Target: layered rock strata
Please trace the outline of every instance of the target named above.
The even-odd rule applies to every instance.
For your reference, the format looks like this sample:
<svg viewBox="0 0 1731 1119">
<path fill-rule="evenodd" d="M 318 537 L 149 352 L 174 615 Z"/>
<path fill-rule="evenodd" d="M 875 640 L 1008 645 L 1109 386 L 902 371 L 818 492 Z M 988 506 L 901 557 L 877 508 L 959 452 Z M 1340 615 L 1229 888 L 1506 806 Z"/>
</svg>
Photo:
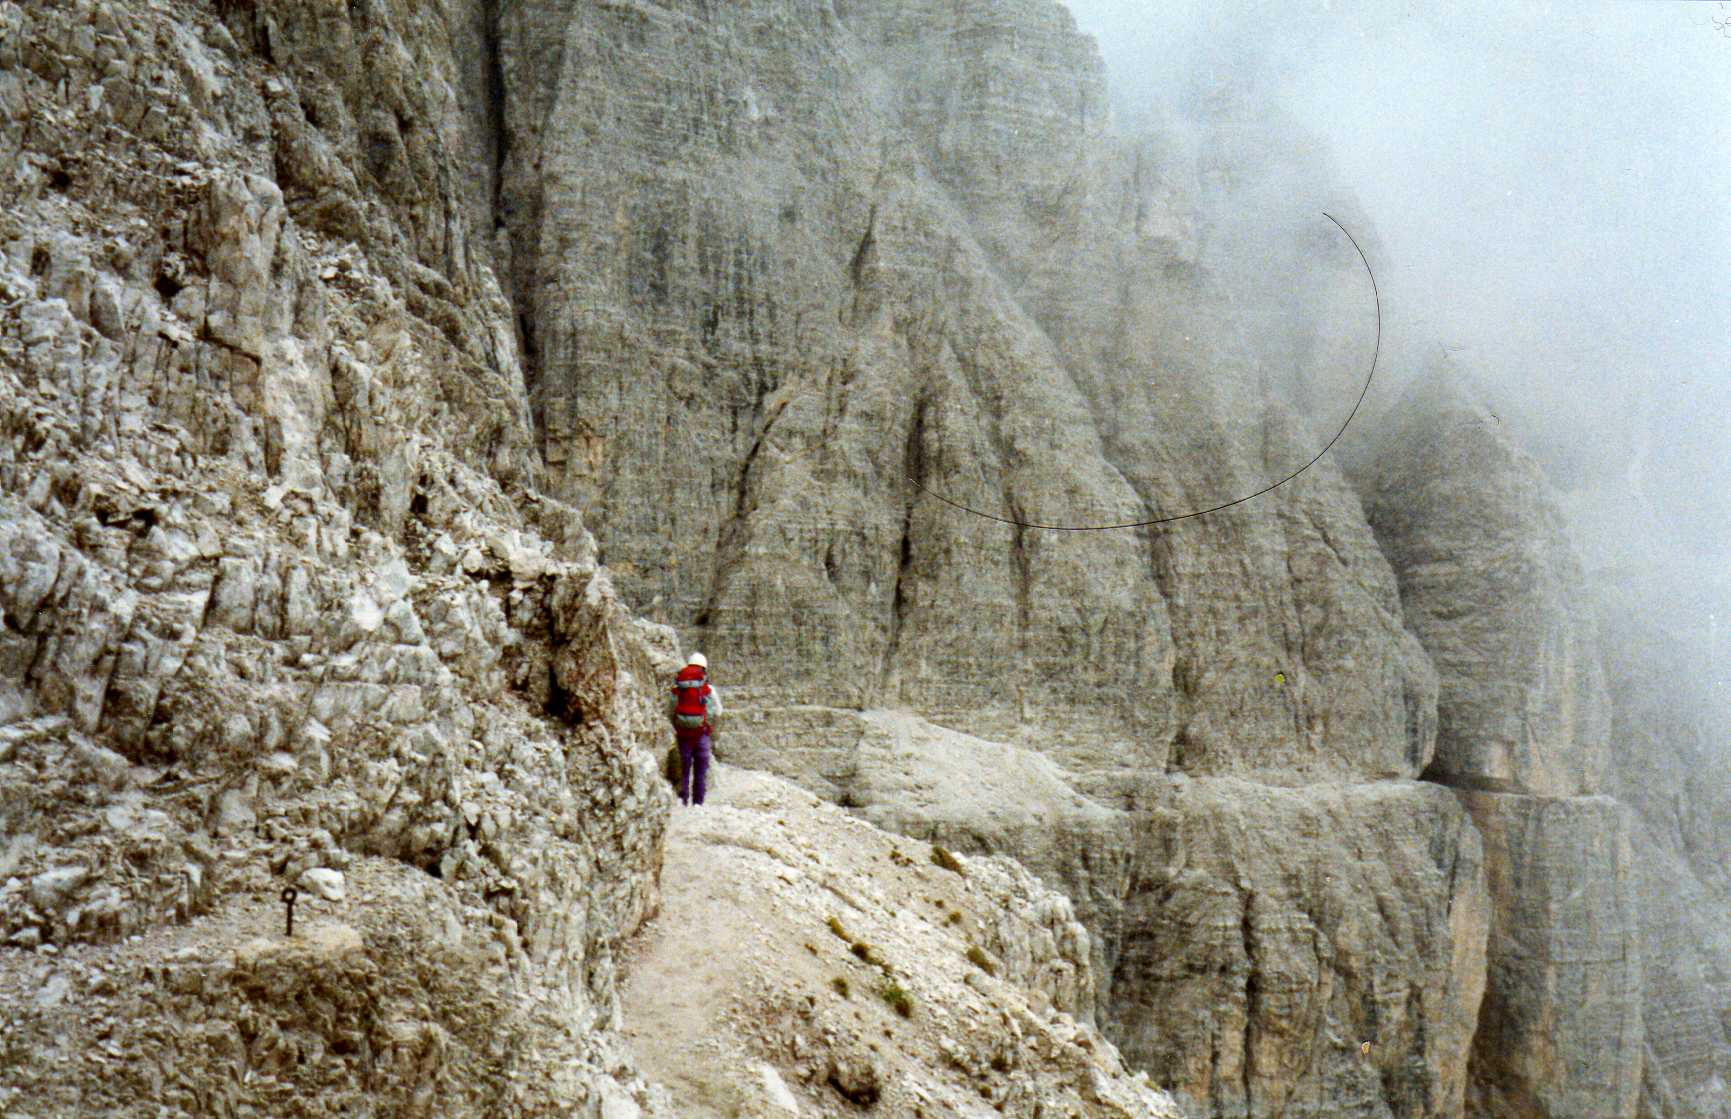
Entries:
<svg viewBox="0 0 1731 1119">
<path fill-rule="evenodd" d="M 1641 1009 L 1646 1034 L 1639 1114 L 1660 1119 L 1731 1115 L 1731 913 L 1731 781 L 1716 753 L 1731 736 L 1731 714 L 1710 684 L 1717 665 L 1692 658 L 1674 630 L 1676 603 L 1644 601 L 1628 594 L 1606 591 L 1603 618 L 1605 660 L 1615 715 L 1609 787 L 1632 810 L 1633 896 L 1639 927 L 1643 975 Z"/>
<path fill-rule="evenodd" d="M 1220 1116 L 1344 1114 L 1459 1115 L 1486 974 L 1487 933 L 1492 916 L 1478 834 L 1446 790 L 1404 783 L 1285 790 L 1226 778 L 1180 783 L 1170 801 L 1137 823 L 1144 839 L 1125 903 L 1110 1032 L 1135 1064 Z"/>
<path fill-rule="evenodd" d="M 1484 1004 L 1474 1042 L 1466 1111 L 1471 1116 L 1634 1116 L 1643 1078 L 1641 930 L 1626 810 L 1600 793 L 1606 786 L 1611 708 L 1586 581 L 1566 535 L 1557 504 L 1537 465 L 1501 432 L 1499 422 L 1462 380 L 1438 371 L 1414 384 L 1397 410 L 1368 485 L 1368 515 L 1400 581 L 1403 608 L 1438 664 L 1438 752 L 1425 776 L 1455 787 L 1483 836 L 1492 914 Z"/>
<path fill-rule="evenodd" d="M 148 5 L 0 1 L 0 938 L 0 989 L 16 1015 L 0 1076 L 7 1111 L 124 1113 L 143 1100 L 183 1112 L 657 1115 L 667 1103 L 632 1073 L 611 1035 L 621 940 L 653 910 L 667 799 L 654 777 L 662 733 L 649 686 L 678 650 L 635 606 L 707 648 L 737 713 L 717 743 L 886 825 L 970 852 L 1011 852 L 1069 895 L 1092 936 L 1068 943 L 1075 1019 L 1099 1024 L 1201 1114 L 1710 1114 L 1725 1101 L 1724 991 L 1710 790 L 1616 769 L 1593 635 L 1540 477 L 1472 407 L 1427 387 L 1357 496 L 1328 461 L 1257 503 L 1144 533 L 1041 533 L 963 515 L 908 481 L 1013 520 L 1102 522 L 1180 513 L 1264 486 L 1320 447 L 1245 335 L 1247 317 L 1204 267 L 1188 169 L 1108 133 L 1099 59 L 1059 6 L 1044 1 L 701 6 L 567 0 Z M 346 874 L 343 900 L 303 896 L 296 938 L 279 937 L 277 891 L 312 869 Z M 1358 261 L 1332 234 L 1313 246 L 1320 303 L 1340 308 Z M 1065 1031 L 1062 1098 L 1117 1097 Z M 1352 321 L 1281 334 L 1280 356 L 1344 353 Z M 851 1048 L 824 1066 L 852 1091 L 863 1067 Z M 992 1079 L 983 1047 L 955 1067 Z M 1600 792 L 1636 805 L 1633 833 Z"/>
<path fill-rule="evenodd" d="M 1404 613 L 1436 664 L 1439 677 L 1437 750 L 1425 776 L 1453 786 L 1554 796 L 1588 795 L 1604 788 L 1611 706 L 1598 653 L 1597 628 L 1579 561 L 1568 540 L 1560 509 L 1538 465 L 1501 432 L 1500 421 L 1448 375 L 1438 372 L 1417 381 L 1393 415 L 1370 486 L 1369 517 L 1380 545 L 1397 573 Z"/>
<path fill-rule="evenodd" d="M 469 214 L 468 86 L 453 44 L 468 32 L 467 9 L 410 5 L 6 3 L 0 9 L 0 710 L 0 1001 L 7 1007 L 0 1103 L 5 1114 L 627 1114 L 652 1100 L 605 1034 L 615 1010 L 619 944 L 653 908 L 667 803 L 646 744 L 659 735 L 648 659 L 575 513 L 529 490 L 536 467 L 511 318 Z M 345 876 L 341 902 L 303 890 L 289 938 L 280 889 Z"/>
<path fill-rule="evenodd" d="M 1153 533 L 1046 534 L 968 517 L 913 488 L 909 476 L 959 501 L 1019 520 L 1101 522 L 1183 511 L 1255 489 L 1313 453 L 1311 434 L 1264 398 L 1224 298 L 1199 272 L 1176 172 L 1108 136 L 1099 59 L 1057 5 L 872 4 L 831 10 L 776 2 L 717 12 L 547 3 L 514 7 L 500 23 L 507 145 L 502 184 L 513 248 L 513 291 L 540 333 L 530 340 L 531 381 L 552 486 L 584 507 L 631 600 L 702 638 L 744 703 L 757 708 L 900 706 L 973 733 L 1049 748 L 1089 791 L 1120 801 L 1150 772 L 1257 773 L 1276 781 L 1416 775 L 1431 758 L 1434 675 L 1401 620 L 1395 586 L 1350 491 L 1325 463 L 1261 505 Z M 1358 267 L 1343 239 L 1323 254 L 1330 267 Z"/>
<path fill-rule="evenodd" d="M 1609 797 L 1556 798 L 1467 791 L 1461 793 L 1483 838 L 1493 916 L 1487 953 L 1489 972 L 1474 1045 L 1468 1112 L 1474 1116 L 1635 1116 L 1643 1069 L 1642 970 L 1625 808 Z"/>
<path fill-rule="evenodd" d="M 1108 137 L 1098 59 L 1056 6 L 859 5 L 829 10 L 770 3 L 720 11 L 541 3 L 503 12 L 497 45 L 505 86 L 501 195 L 511 242 L 511 287 L 528 322 L 528 375 L 551 486 L 589 511 L 602 551 L 633 601 L 707 650 L 737 712 L 717 743 L 730 760 L 771 767 L 886 824 L 976 850 L 1009 850 L 1068 891 L 1094 935 L 1101 1021 L 1144 997 L 1120 963 L 1157 951 L 1134 928 L 1153 914 L 1129 899 L 1157 854 L 1142 819 L 1156 808 L 1231 816 L 1240 785 L 1185 803 L 1165 772 L 1328 788 L 1293 802 L 1294 818 L 1325 816 L 1342 835 L 1300 859 L 1309 874 L 1345 849 L 1384 851 L 1395 865 L 1461 867 L 1372 883 L 1363 950 L 1382 960 L 1415 951 L 1401 984 L 1424 995 L 1369 1063 L 1343 1042 L 1301 1074 L 1270 1058 L 1249 1089 L 1222 1089 L 1208 1069 L 1213 1035 L 1131 1018 L 1199 1100 L 1271 1115 L 1288 1096 L 1317 1103 L 1347 1082 L 1358 1110 L 1444 1114 L 1461 1098 L 1482 925 L 1448 925 L 1450 900 L 1475 889 L 1477 857 L 1457 855 L 1465 813 L 1414 786 L 1394 797 L 1366 781 L 1417 778 L 1434 752 L 1436 680 L 1353 493 L 1327 463 L 1257 505 L 1150 534 L 1046 534 L 964 516 L 909 483 L 1017 520 L 1104 522 L 1186 511 L 1258 488 L 1313 454 L 1312 434 L 1272 398 L 1226 295 L 1201 271 L 1181 175 L 1154 153 Z M 1270 926 L 1311 921 L 1278 859 L 1221 850 Z M 1345 957 L 1323 959 L 1313 978 L 1331 1024 L 1379 1017 L 1377 989 L 1347 974 Z M 1291 1032 L 1274 1000 L 1246 1002 L 1247 1032 L 1265 1039 Z M 1323 270 L 1356 276 L 1349 245 L 1318 244 Z M 1048 753 L 1052 764 L 992 769 L 1005 746 Z M 1244 949 L 1243 974 L 1271 984 L 1282 962 Z M 1428 1062 L 1433 1079 L 1385 1078 L 1368 1070 Z M 881 707 L 915 712 L 915 727 L 841 710 Z M 1402 823 L 1420 802 L 1447 842 Z"/>
<path fill-rule="evenodd" d="M 1136 811 L 1106 809 L 1073 790 L 1056 762 L 1041 753 L 948 730 L 903 712 L 844 713 L 811 707 L 805 727 L 784 738 L 763 732 L 748 714 L 729 722 L 717 740 L 729 758 L 788 774 L 878 825 L 966 852 L 1007 852 L 1067 893 L 1090 931 L 1103 997 L 1089 1010 L 1132 1062 L 1206 1114 L 1231 1115 L 1376 1113 L 1461 1115 L 1469 1051 L 1484 987 L 1491 912 L 1478 833 L 1449 791 L 1409 782 L 1279 789 L 1235 778 L 1170 779 Z M 852 750 L 812 750 L 824 727 L 844 719 Z"/>
</svg>

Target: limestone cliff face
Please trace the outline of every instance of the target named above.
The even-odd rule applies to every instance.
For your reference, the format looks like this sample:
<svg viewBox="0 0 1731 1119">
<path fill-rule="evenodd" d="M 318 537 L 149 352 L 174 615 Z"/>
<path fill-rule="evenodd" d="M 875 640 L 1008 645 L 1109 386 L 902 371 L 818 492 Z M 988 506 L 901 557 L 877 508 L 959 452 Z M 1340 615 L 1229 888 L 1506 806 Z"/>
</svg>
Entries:
<svg viewBox="0 0 1731 1119">
<path fill-rule="evenodd" d="M 506 98 L 501 196 L 549 486 L 585 512 L 631 600 L 704 645 L 740 714 L 722 735 L 728 760 L 775 769 L 884 823 L 975 850 L 1010 850 L 1070 893 L 1092 932 L 1102 981 L 1096 1014 L 1205 1107 L 1272 1116 L 1290 1099 L 1322 1108 L 1345 1083 L 1354 1113 L 1453 1114 L 1462 1095 L 1485 927 L 1448 913 L 1480 890 L 1472 833 L 1458 804 L 1414 787 L 1396 796 L 1367 781 L 1416 778 L 1434 750 L 1436 675 L 1402 618 L 1398 589 L 1351 490 L 1327 463 L 1257 505 L 1153 533 L 1057 534 L 1015 529 L 961 514 L 909 485 L 907 474 L 957 500 L 1020 520 L 1105 522 L 1187 511 L 1259 488 L 1314 454 L 1313 437 L 1260 387 L 1226 295 L 1201 271 L 1179 180 L 1146 149 L 1109 137 L 1098 58 L 1055 4 L 757 4 L 725 10 L 542 3 L 506 10 L 498 31 Z M 1163 1025 L 1145 973 L 1192 934 L 1234 963 L 1238 1056 L 1219 1053 L 1221 1030 Z M 1197 840 L 1236 908 L 1255 896 L 1254 931 L 1212 932 L 1216 915 L 1139 896 L 1185 868 L 1146 824 L 1157 806 L 1203 827 Z M 1280 800 L 1282 812 L 1338 832 L 1285 863 L 1201 823 L 1254 790 L 1240 779 L 1325 789 Z M 1348 931 L 1287 882 L 1363 850 L 1415 872 L 1368 879 Z M 1415 995 L 1367 1058 L 1344 1035 L 1388 995 L 1381 973 Z M 1315 925 L 1353 947 L 1301 955 L 1271 930 Z M 1175 972 L 1161 997 L 1204 1008 L 1225 990 Z M 1322 268 L 1350 278 L 1357 263 L 1345 241 L 1320 240 Z M 1008 748 L 1041 782 L 1023 789 L 990 773 Z M 863 720 L 850 709 L 912 711 L 914 723 Z M 1193 798 L 1173 791 L 1168 770 L 1206 779 Z"/>
<path fill-rule="evenodd" d="M 1108 138 L 1099 59 L 1055 3 L 756 5 L 722 12 L 544 3 L 506 12 L 499 47 L 508 83 L 503 199 L 512 232 L 512 286 L 534 327 L 528 356 L 551 486 L 583 508 L 632 601 L 703 638 L 751 707 L 899 705 L 962 729 L 1054 749 L 1085 786 L 1119 798 L 1147 772 L 1258 773 L 1273 778 L 1416 776 L 1432 750 L 1434 677 L 1400 617 L 1395 586 L 1350 491 L 1326 465 L 1262 506 L 1149 534 L 1041 534 L 967 517 L 912 488 L 908 474 L 960 501 L 1023 520 L 1102 522 L 1184 511 L 1253 489 L 1308 458 L 1311 437 L 1264 405 L 1220 297 L 1195 271 L 1185 212 L 1149 155 Z"/>
<path fill-rule="evenodd" d="M 1416 384 L 1394 416 L 1371 486 L 1370 520 L 1399 577 L 1405 614 L 1435 660 L 1440 677 L 1438 750 L 1428 775 L 1451 785 L 1552 796 L 1590 794 L 1603 788 L 1611 708 L 1599 659 L 1596 626 L 1580 564 L 1567 540 L 1561 512 L 1537 464 L 1501 433 L 1498 419 L 1440 373 Z"/>
<path fill-rule="evenodd" d="M 1179 785 L 1169 804 L 1147 816 L 1141 857 L 1126 900 L 1111 1030 L 1130 1059 L 1218 1115 L 1461 1114 L 1469 1044 L 1479 1020 L 1490 913 L 1478 834 L 1446 790 L 1406 783 L 1278 789 L 1226 778 Z"/>
<path fill-rule="evenodd" d="M 551 333 L 510 303 L 497 279 L 512 247 L 493 227 L 518 201 L 500 191 L 499 160 L 533 140 L 506 130 L 507 80 L 539 95 L 501 50 L 501 14 L 482 2 L 53 3 L 0 2 L 0 704 L 0 1101 L 5 1114 L 565 1115 L 615 1119 L 684 1114 L 637 1074 L 617 1032 L 621 944 L 656 907 L 668 801 L 654 758 L 666 735 L 651 689 L 670 635 L 628 613 L 576 509 L 545 496 L 520 339 L 535 347 Z M 967 1051 L 906 1071 L 963 1098 L 1007 1062 L 992 1113 L 1141 1116 L 1166 1103 L 1085 1028 L 1036 1026 L 1045 1057 L 1013 1052 L 1021 1021 L 980 1022 Z M 981 944 L 1002 966 L 994 991 L 1086 1010 L 1095 986 L 1085 934 L 1019 869 L 969 907 Z M 852 1098 L 859 1070 L 850 1052 L 815 1089 Z M 840 874 L 825 888 L 864 897 L 869 884 Z M 288 936 L 282 888 L 299 888 Z"/>
<path fill-rule="evenodd" d="M 655 908 L 667 805 L 652 688 L 676 636 L 631 616 L 634 608 L 705 647 L 732 702 L 718 747 L 730 761 L 778 771 L 881 825 L 972 853 L 1010 853 L 1068 896 L 1090 935 L 1065 957 L 1072 1007 L 1199 1115 L 1680 1116 L 1723 1112 L 1727 1061 L 1719 792 L 1701 785 L 1686 735 L 1641 712 L 1651 690 L 1624 664 L 1607 690 L 1593 623 L 1541 477 L 1468 403 L 1417 395 L 1355 490 L 1329 462 L 1253 504 L 1144 532 L 1044 533 L 964 515 L 908 482 L 1016 520 L 1101 523 L 1180 513 L 1261 488 L 1321 445 L 1257 365 L 1243 308 L 1206 266 L 1183 169 L 1108 130 L 1099 58 L 1051 0 L 699 4 L 373 0 L 0 2 L 0 940 L 0 1001 L 22 1009 L 0 1043 L 0 1104 L 55 1112 L 124 1113 L 144 1099 L 187 1113 L 668 1115 L 615 1043 L 620 942 Z M 1313 243 L 1315 306 L 1346 307 L 1357 257 L 1330 234 Z M 1349 354 L 1346 314 L 1279 338 L 1280 354 Z M 1677 747 L 1654 782 L 1610 745 L 1646 734 Z M 305 881 L 295 940 L 280 936 L 280 887 Z M 345 899 L 312 896 L 313 869 L 345 872 Z M 1138 1098 L 1085 1076 L 1076 1099 Z"/>
<path fill-rule="evenodd" d="M 1367 484 L 1369 518 L 1398 575 L 1405 612 L 1436 660 L 1440 680 L 1438 751 L 1427 776 L 1456 787 L 1483 839 L 1491 915 L 1487 948 L 1488 974 L 1471 1059 L 1466 1113 L 1489 1116 L 1631 1116 L 1653 1089 L 1643 1067 L 1655 1058 L 1642 1015 L 1671 984 L 1675 957 L 1665 952 L 1655 963 L 1656 987 L 1646 987 L 1642 947 L 1662 944 L 1648 929 L 1668 922 L 1641 884 L 1656 868 L 1643 843 L 1632 848 L 1629 810 L 1605 794 L 1609 759 L 1665 757 L 1665 751 L 1610 740 L 1611 707 L 1589 587 L 1565 534 L 1558 502 L 1533 461 L 1513 445 L 1463 380 L 1439 372 L 1416 383 L 1396 410 Z M 1673 1028 L 1659 1046 L 1670 1056 L 1678 1047 Z"/>
<path fill-rule="evenodd" d="M 1062 883 L 1093 935 L 1095 970 L 1109 979 L 1093 1015 L 1131 1061 L 1205 1114 L 1462 1114 L 1468 1054 L 1483 990 L 1490 912 L 1478 833 L 1450 792 L 1409 781 L 1276 788 L 1240 779 L 1165 778 L 1137 810 L 1108 809 L 1077 793 L 1047 755 L 937 727 L 905 712 L 871 711 L 852 716 L 813 707 L 800 730 L 779 738 L 743 717 L 723 732 L 729 756 L 794 776 L 880 826 L 968 852 L 1009 852 L 1049 882 Z M 838 733 L 844 718 L 853 751 L 814 751 L 800 744 Z"/>
<path fill-rule="evenodd" d="M 1490 969 L 1474 1047 L 1468 1110 L 1473 1115 L 1634 1116 L 1643 1067 L 1642 975 L 1628 835 L 1622 806 L 1608 797 L 1553 798 L 1474 791 L 1462 794 L 1485 841 L 1488 885 L 1494 913 L 1487 953 Z"/>
<path fill-rule="evenodd" d="M 470 36 L 474 6 L 406 3 L 151 4 L 0 2 L 0 754 L 0 1003 L 7 1007 L 0 1109 L 8 1114 L 621 1114 L 646 1092 L 609 1040 L 617 947 L 653 908 L 667 797 L 645 742 L 659 732 L 643 650 L 576 514 L 526 489 L 537 468 L 511 317 L 472 217 L 467 82 L 453 44 Z M 301 874 L 319 868 L 347 876 L 341 901 L 318 895 Z M 301 882 L 294 939 L 285 938 L 279 889 Z"/>
<path fill-rule="evenodd" d="M 1639 917 L 1639 939 L 1644 971 L 1641 1008 L 1646 1033 L 1639 1114 L 1664 1119 L 1731 1116 L 1731 1026 L 1731 849 L 1731 780 L 1714 755 L 1731 734 L 1722 699 L 1717 707 L 1704 684 L 1715 666 L 1691 663 L 1662 623 L 1668 612 L 1625 595 L 1606 594 L 1603 627 L 1606 670 L 1615 710 L 1608 788 L 1632 810 L 1631 842 L 1635 867 L 1632 889 Z"/>
<path fill-rule="evenodd" d="M 1070 893 L 1095 936 L 1100 1018 L 1203 1107 L 1258 1116 L 1349 1099 L 1352 1113 L 1458 1114 L 1488 922 L 1466 918 L 1482 888 L 1474 834 L 1454 800 L 1412 787 L 1396 796 L 1366 781 L 1415 778 L 1433 759 L 1437 683 L 1355 495 L 1328 463 L 1258 504 L 1152 533 L 1056 534 L 1018 529 L 963 515 L 909 485 L 907 474 L 957 500 L 1020 520 L 1100 523 L 1185 511 L 1259 488 L 1313 453 L 1313 436 L 1262 389 L 1228 298 L 1201 269 L 1180 181 L 1146 149 L 1109 137 L 1098 60 L 1055 4 L 754 5 L 723 10 L 540 3 L 504 11 L 497 42 L 504 89 L 500 199 L 511 242 L 510 285 L 526 323 L 528 377 L 551 488 L 583 509 L 631 601 L 704 644 L 742 714 L 723 735 L 729 760 L 776 769 L 883 822 L 971 849 L 1011 850 Z M 1208 823 L 1255 793 L 1243 780 L 1322 788 L 1280 799 L 1280 817 L 1331 834 L 1286 860 Z M 1347 922 L 1291 883 L 1363 850 L 1413 873 L 1352 879 L 1367 905 Z M 1154 902 L 1200 858 L 1239 922 L 1216 935 L 1214 910 Z M 1159 958 L 1194 936 L 1232 966 L 1225 989 L 1179 969 L 1150 994 Z M 1223 998 L 1241 1025 L 1165 1024 L 1155 1004 L 1204 1008 Z M 991 778 L 995 752 L 1046 752 L 1049 768 L 1019 754 L 1012 772 L 1042 774 L 1031 787 Z M 1272 930 L 1314 928 L 1350 947 L 1301 953 Z M 1195 820 L 1196 838 L 1175 855 L 1153 819 Z M 1351 248 L 1323 241 L 1320 271 L 1350 277 Z M 1370 1019 L 1386 1027 L 1367 1057 L 1346 1034 Z M 1396 1022 L 1381 1009 L 1391 982 L 1414 994 Z M 914 724 L 864 720 L 847 709 L 912 711 Z M 944 726 L 975 737 L 955 765 Z M 1167 771 L 1204 779 L 1194 794 L 1175 791 Z M 950 757 L 951 782 L 921 767 Z M 983 779 L 991 795 L 953 799 Z"/>
</svg>

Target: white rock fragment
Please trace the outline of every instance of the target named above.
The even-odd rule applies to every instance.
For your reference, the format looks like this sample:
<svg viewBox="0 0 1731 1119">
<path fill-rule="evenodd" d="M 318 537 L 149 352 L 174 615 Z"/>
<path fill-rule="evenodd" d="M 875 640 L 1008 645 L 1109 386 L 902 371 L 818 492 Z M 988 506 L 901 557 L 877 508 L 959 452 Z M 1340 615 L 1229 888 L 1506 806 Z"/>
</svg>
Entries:
<svg viewBox="0 0 1731 1119">
<path fill-rule="evenodd" d="M 236 834 L 252 826 L 256 819 L 253 803 L 255 794 L 251 790 L 242 788 L 232 788 L 224 791 L 218 798 L 216 828 L 217 834 Z"/>
<path fill-rule="evenodd" d="M 756 1068 L 768 1106 L 769 1113 L 779 1119 L 798 1119 L 800 1112 L 797 1100 L 774 1067 L 764 1062 L 758 1062 Z"/>
<path fill-rule="evenodd" d="M 388 605 L 394 603 L 410 594 L 417 582 L 401 557 L 394 557 L 378 568 L 373 585 L 383 602 Z"/>
<path fill-rule="evenodd" d="M 364 633 L 371 633 L 376 631 L 384 620 L 385 611 L 369 591 L 362 590 L 357 592 L 350 601 L 350 615 L 356 626 Z"/>
<path fill-rule="evenodd" d="M 328 901 L 337 902 L 343 901 L 346 896 L 346 880 L 342 872 L 326 867 L 314 867 L 306 870 L 299 876 L 299 887 Z"/>
<path fill-rule="evenodd" d="M 298 768 L 299 764 L 296 758 L 291 754 L 279 751 L 270 754 L 261 759 L 258 764 L 260 770 L 273 777 L 285 777 L 293 774 Z"/>
<path fill-rule="evenodd" d="M 62 908 L 72 895 L 89 877 L 89 868 L 78 866 L 67 866 L 52 869 L 34 877 L 30 886 L 30 899 L 38 910 L 53 911 Z"/>
<path fill-rule="evenodd" d="M 601 1119 L 640 1119 L 642 1112 L 640 1107 L 617 1082 L 609 1079 L 601 1081 Z"/>
</svg>

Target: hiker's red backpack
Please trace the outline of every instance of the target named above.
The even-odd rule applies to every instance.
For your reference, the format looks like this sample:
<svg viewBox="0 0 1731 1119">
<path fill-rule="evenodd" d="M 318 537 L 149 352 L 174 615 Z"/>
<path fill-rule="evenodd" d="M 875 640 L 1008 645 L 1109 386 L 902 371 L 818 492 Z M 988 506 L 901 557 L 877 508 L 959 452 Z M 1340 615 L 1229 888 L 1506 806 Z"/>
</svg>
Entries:
<svg viewBox="0 0 1731 1119">
<path fill-rule="evenodd" d="M 679 671 L 673 690 L 676 699 L 674 718 L 677 735 L 682 738 L 693 738 L 711 730 L 708 715 L 709 698 L 711 690 L 707 683 L 705 669 L 696 665 L 689 665 Z"/>
</svg>

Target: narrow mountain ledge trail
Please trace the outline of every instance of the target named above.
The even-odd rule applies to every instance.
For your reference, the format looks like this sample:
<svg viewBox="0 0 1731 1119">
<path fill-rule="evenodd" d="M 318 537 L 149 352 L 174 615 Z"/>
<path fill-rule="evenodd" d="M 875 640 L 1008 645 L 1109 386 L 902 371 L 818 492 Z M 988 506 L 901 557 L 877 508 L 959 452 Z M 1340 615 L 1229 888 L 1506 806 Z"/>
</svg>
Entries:
<svg viewBox="0 0 1731 1119">
<path fill-rule="evenodd" d="M 702 807 L 676 807 L 667 835 L 659 911 L 631 943 L 622 967 L 622 1034 L 640 1072 L 671 1094 L 671 1113 L 686 1119 L 791 1119 L 795 1116 L 967 1117 L 1176 1119 L 1180 1110 L 1142 1074 L 1127 1071 L 1116 1049 L 1087 1022 L 1094 994 L 1087 935 L 1067 902 L 1010 859 L 954 857 L 932 845 L 885 832 L 772 775 L 718 765 L 710 798 Z"/>
</svg>

